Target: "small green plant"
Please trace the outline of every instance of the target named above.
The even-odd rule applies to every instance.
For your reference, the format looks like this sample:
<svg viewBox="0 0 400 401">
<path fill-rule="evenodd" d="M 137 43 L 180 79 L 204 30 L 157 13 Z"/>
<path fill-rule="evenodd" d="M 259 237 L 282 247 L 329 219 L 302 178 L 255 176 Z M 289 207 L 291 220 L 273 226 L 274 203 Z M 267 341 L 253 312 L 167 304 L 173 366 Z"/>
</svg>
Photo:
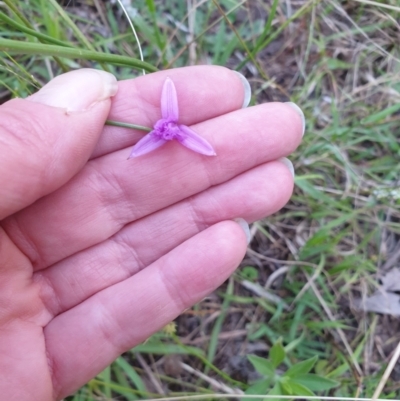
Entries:
<svg viewBox="0 0 400 401">
<path fill-rule="evenodd" d="M 270 350 L 268 359 L 253 355 L 248 355 L 249 360 L 255 369 L 263 378 L 255 382 L 244 392 L 249 395 L 263 394 L 272 395 L 314 396 L 318 393 L 326 391 L 338 386 L 338 382 L 332 380 L 316 374 L 310 373 L 318 359 L 317 356 L 292 365 L 285 370 L 283 369 L 283 365 L 289 365 L 287 354 L 281 340 L 278 340 Z M 242 401 L 247 401 L 250 399 L 244 398 Z"/>
</svg>

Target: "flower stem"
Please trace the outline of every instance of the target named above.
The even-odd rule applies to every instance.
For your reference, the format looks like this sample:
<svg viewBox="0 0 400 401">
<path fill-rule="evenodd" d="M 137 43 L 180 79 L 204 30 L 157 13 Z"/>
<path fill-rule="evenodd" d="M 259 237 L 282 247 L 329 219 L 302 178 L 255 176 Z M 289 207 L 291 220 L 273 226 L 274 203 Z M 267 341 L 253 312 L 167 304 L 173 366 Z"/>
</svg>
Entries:
<svg viewBox="0 0 400 401">
<path fill-rule="evenodd" d="M 114 126 L 132 129 L 144 131 L 149 132 L 153 130 L 151 128 L 139 125 L 121 122 L 111 120 L 107 120 L 105 124 L 110 126 Z"/>
</svg>

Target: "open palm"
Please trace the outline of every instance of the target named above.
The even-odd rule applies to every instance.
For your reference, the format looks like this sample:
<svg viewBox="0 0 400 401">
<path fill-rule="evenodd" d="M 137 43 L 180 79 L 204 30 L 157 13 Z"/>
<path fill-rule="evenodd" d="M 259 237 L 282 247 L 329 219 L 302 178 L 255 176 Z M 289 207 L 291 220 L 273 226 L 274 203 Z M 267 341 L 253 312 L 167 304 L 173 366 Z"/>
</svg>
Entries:
<svg viewBox="0 0 400 401">
<path fill-rule="evenodd" d="M 0 107 L 0 285 L 0 398 L 6 400 L 50 401 L 59 399 L 73 392 L 112 362 L 117 356 L 141 342 L 221 284 L 239 264 L 246 250 L 246 234 L 232 219 L 241 217 L 250 222 L 275 212 L 287 202 L 292 190 L 293 178 L 285 163 L 276 160 L 291 153 L 299 144 L 302 134 L 302 121 L 295 109 L 286 104 L 273 103 L 242 109 L 244 89 L 240 78 L 230 70 L 217 67 L 191 67 L 157 73 L 118 83 L 118 89 L 111 76 L 91 70 L 81 70 L 59 77 L 28 100 L 15 99 Z M 106 118 L 151 126 L 160 118 L 160 94 L 163 83 L 168 76 L 176 84 L 180 109 L 180 122 L 191 127 L 211 144 L 217 153 L 216 157 L 201 156 L 172 141 L 145 156 L 127 160 L 131 148 L 144 134 L 127 129 L 104 126 Z"/>
</svg>

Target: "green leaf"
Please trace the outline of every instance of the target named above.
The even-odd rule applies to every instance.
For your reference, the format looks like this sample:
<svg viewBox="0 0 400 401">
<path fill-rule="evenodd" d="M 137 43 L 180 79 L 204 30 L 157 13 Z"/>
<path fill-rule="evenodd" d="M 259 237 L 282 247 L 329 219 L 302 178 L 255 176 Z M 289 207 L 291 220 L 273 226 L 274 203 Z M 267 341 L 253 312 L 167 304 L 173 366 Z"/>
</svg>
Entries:
<svg viewBox="0 0 400 401">
<path fill-rule="evenodd" d="M 329 58 L 329 59 L 326 60 L 327 66 L 329 70 L 343 69 L 348 70 L 350 67 L 351 69 L 351 64 L 341 61 L 341 60 Z"/>
<path fill-rule="evenodd" d="M 258 278 L 258 269 L 252 266 L 246 266 L 241 269 L 241 276 L 250 281 L 256 281 Z"/>
<path fill-rule="evenodd" d="M 166 355 L 175 354 L 179 354 L 199 356 L 203 356 L 203 351 L 199 348 L 194 347 L 190 346 L 185 346 L 176 344 L 158 343 L 154 343 L 149 342 L 138 345 L 132 351 L 141 353 L 152 354 Z"/>
<path fill-rule="evenodd" d="M 112 368 L 112 373 L 114 380 L 114 382 L 120 385 L 121 387 L 116 390 L 114 389 L 117 393 L 123 396 L 128 400 L 126 401 L 134 401 L 138 399 L 138 398 L 135 394 L 131 393 L 131 389 L 132 385 L 128 380 L 127 376 L 122 368 L 115 363 L 113 363 Z M 129 390 L 124 390 L 127 389 Z"/>
<path fill-rule="evenodd" d="M 384 109 L 377 112 L 369 115 L 361 120 L 361 124 L 376 124 L 380 122 L 393 114 L 397 113 L 400 109 L 400 103 L 397 103 L 392 106 L 385 108 Z"/>
<path fill-rule="evenodd" d="M 304 375 L 299 375 L 291 379 L 291 381 L 301 385 L 305 386 L 311 390 L 316 391 L 324 391 L 338 386 L 340 383 L 336 381 L 329 379 L 323 377 L 315 374 L 302 374 Z"/>
<path fill-rule="evenodd" d="M 277 368 L 283 361 L 286 355 L 285 350 L 282 344 L 282 339 L 279 339 L 273 346 L 270 350 L 269 355 L 272 365 L 273 363 L 274 368 Z"/>
<path fill-rule="evenodd" d="M 104 382 L 104 386 L 103 389 L 104 393 L 107 398 L 111 398 L 111 390 L 109 385 L 111 381 L 111 369 L 109 365 L 107 368 L 106 368 L 99 374 L 97 376 L 100 380 Z"/>
<path fill-rule="evenodd" d="M 225 320 L 230 304 L 230 299 L 226 296 L 221 306 L 221 312 L 214 325 L 211 335 L 207 354 L 207 358 L 210 363 L 213 363 L 218 347 L 219 335 L 222 329 L 223 324 Z M 233 295 L 234 282 L 231 278 L 229 281 L 228 287 L 226 291 L 226 295 Z"/>
<path fill-rule="evenodd" d="M 277 382 L 273 388 L 268 392 L 268 395 L 275 395 L 279 396 L 280 395 L 284 395 L 284 391 L 280 382 Z M 273 401 L 283 401 L 283 399 L 278 398 L 274 398 Z M 268 398 L 263 401 L 269 401 L 270 399 L 269 400 Z"/>
<path fill-rule="evenodd" d="M 255 355 L 248 355 L 247 357 L 248 359 L 254 367 L 256 371 L 263 375 L 267 377 L 272 377 L 275 375 L 275 371 L 274 366 L 270 361 L 264 358 L 259 357 Z"/>
<path fill-rule="evenodd" d="M 285 372 L 284 376 L 293 378 L 297 376 L 306 374 L 312 369 L 316 362 L 318 358 L 319 357 L 315 356 L 314 357 L 298 363 L 294 365 Z"/>
<path fill-rule="evenodd" d="M 304 341 L 305 336 L 305 332 L 303 331 L 299 337 L 297 332 L 293 334 L 297 334 L 297 338 L 296 338 L 285 346 L 284 348 L 286 353 L 288 353 L 294 349 L 301 343 Z M 302 306 L 300 306 L 296 309 L 298 309 L 302 308 Z M 294 335 L 293 336 L 294 338 Z"/>
<path fill-rule="evenodd" d="M 139 375 L 135 370 L 123 357 L 119 357 L 115 362 L 115 363 L 125 374 L 131 381 L 136 388 L 140 391 L 144 393 L 147 391 L 144 383 Z"/>
<path fill-rule="evenodd" d="M 298 395 L 311 396 L 315 396 L 315 394 L 309 389 L 303 385 L 295 382 L 291 380 L 280 383 L 281 384 L 284 391 L 288 395 Z"/>
<path fill-rule="evenodd" d="M 253 383 L 250 387 L 249 386 L 245 392 L 245 394 L 250 395 L 263 395 L 267 393 L 267 389 L 270 388 L 271 384 L 271 380 L 267 379 L 263 379 Z M 240 401 L 253 401 L 254 399 L 246 397 L 240 399 Z"/>
</svg>

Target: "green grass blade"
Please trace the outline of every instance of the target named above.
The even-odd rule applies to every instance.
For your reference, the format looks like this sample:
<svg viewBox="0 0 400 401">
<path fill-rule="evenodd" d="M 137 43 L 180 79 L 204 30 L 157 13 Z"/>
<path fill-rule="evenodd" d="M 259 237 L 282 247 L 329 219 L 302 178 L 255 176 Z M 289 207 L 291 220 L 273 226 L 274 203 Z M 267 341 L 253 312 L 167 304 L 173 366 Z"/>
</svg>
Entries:
<svg viewBox="0 0 400 401">
<path fill-rule="evenodd" d="M 0 20 L 7 24 L 13 28 L 17 30 L 15 31 L 23 32 L 38 39 L 42 42 L 46 43 L 60 46 L 71 47 L 69 44 L 36 31 L 25 26 L 21 24 L 9 17 L 4 13 L 0 11 Z"/>
<path fill-rule="evenodd" d="M 252 53 L 249 49 L 245 41 L 244 41 L 239 33 L 235 27 L 231 22 L 217 0 L 212 0 L 214 4 L 234 33 L 237 36 L 238 40 L 248 55 L 248 57 L 252 62 L 257 69 L 259 73 L 265 80 L 269 79 L 265 72 L 257 61 Z"/>
<path fill-rule="evenodd" d="M 158 27 L 157 21 L 156 8 L 154 0 L 146 0 L 146 2 L 153 24 L 153 26 L 154 34 L 157 45 L 161 51 L 164 49 L 165 44 L 163 40 L 162 41 L 162 36 Z"/>
<path fill-rule="evenodd" d="M 4 0 L 4 2 L 15 15 L 27 26 L 31 28 L 32 28 L 32 26 L 29 21 L 20 11 L 15 5 L 13 1 L 11 0 Z"/>
<path fill-rule="evenodd" d="M 121 368 L 125 374 L 127 376 L 140 392 L 145 393 L 146 393 L 146 387 L 144 383 L 141 378 L 135 370 L 123 357 L 119 357 L 115 362 L 115 364 Z"/>
<path fill-rule="evenodd" d="M 362 125 L 363 124 L 376 124 L 380 123 L 389 116 L 396 113 L 400 110 L 400 103 L 398 103 L 386 108 L 385 109 L 372 114 L 365 118 L 361 120 Z"/>
<path fill-rule="evenodd" d="M 203 351 L 195 347 L 176 344 L 154 343 L 149 342 L 147 343 L 141 344 L 133 348 L 134 352 L 144 353 L 148 353 L 164 355 L 176 354 L 187 355 L 193 355 L 199 357 L 203 357 Z"/>
<path fill-rule="evenodd" d="M 41 85 L 35 78 L 34 76 L 27 71 L 24 64 L 18 62 L 10 55 L 6 53 L 5 53 L 10 62 L 14 65 L 16 69 L 20 74 L 14 72 L 16 80 L 17 79 L 25 82 L 29 85 L 33 85 L 35 88 L 40 89 Z"/>
<path fill-rule="evenodd" d="M 211 334 L 209 346 L 207 356 L 208 362 L 212 363 L 215 357 L 217 349 L 219 335 L 222 329 L 222 325 L 226 317 L 229 306 L 231 297 L 227 296 L 224 300 L 221 306 L 221 312 L 215 323 Z M 234 283 L 233 279 L 230 279 L 226 292 L 226 294 L 231 296 L 233 295 Z"/>
<path fill-rule="evenodd" d="M 268 18 L 263 31 L 259 37 L 258 38 L 256 44 L 256 48 L 260 46 L 268 35 L 271 29 L 273 19 L 275 18 L 277 7 L 279 3 L 279 0 L 274 0 L 271 7 L 268 17 Z"/>
<path fill-rule="evenodd" d="M 75 35 L 82 45 L 83 45 L 88 49 L 94 51 L 96 50 L 85 36 L 72 20 L 62 7 L 58 4 L 56 0 L 48 0 L 60 15 L 68 26 L 71 28 Z"/>
<path fill-rule="evenodd" d="M 111 380 L 111 369 L 109 365 L 108 367 L 103 370 L 97 377 L 101 380 L 103 381 L 104 385 L 104 387 L 103 385 L 105 395 L 109 398 L 111 398 L 111 390 L 110 386 Z"/>
<path fill-rule="evenodd" d="M 0 38 L 0 51 L 4 51 L 12 53 L 23 54 L 32 54 L 46 56 L 63 57 L 73 59 L 81 59 L 107 63 L 135 68 L 140 70 L 143 69 L 149 72 L 155 72 L 158 70 L 148 63 L 130 57 L 110 54 L 93 51 L 50 45 L 5 39 Z"/>
<path fill-rule="evenodd" d="M 9 8 L 16 16 L 18 18 L 26 25 L 26 27 L 34 31 L 35 31 L 29 20 L 25 18 L 25 17 L 22 12 L 20 12 L 18 8 L 14 5 L 14 3 L 9 0 L 4 0 L 5 3 Z M 61 60 L 56 57 L 53 57 L 55 61 L 64 72 L 66 72 L 69 70 L 64 64 Z"/>
<path fill-rule="evenodd" d="M 246 58 L 235 68 L 239 70 L 248 62 L 254 58 L 259 51 L 267 46 L 283 32 L 287 26 L 288 26 L 302 15 L 311 7 L 315 6 L 315 3 L 322 0 L 310 0 L 301 7 L 288 19 L 272 34 L 263 42 L 254 48 L 252 52 L 250 52 Z"/>
</svg>

